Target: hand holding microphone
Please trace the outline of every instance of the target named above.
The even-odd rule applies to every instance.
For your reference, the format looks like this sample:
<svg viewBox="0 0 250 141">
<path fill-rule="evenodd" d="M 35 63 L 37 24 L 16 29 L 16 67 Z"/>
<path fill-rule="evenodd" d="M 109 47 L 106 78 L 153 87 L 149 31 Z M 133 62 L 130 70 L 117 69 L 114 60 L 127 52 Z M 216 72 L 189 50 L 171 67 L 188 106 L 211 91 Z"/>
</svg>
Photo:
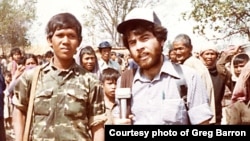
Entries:
<svg viewBox="0 0 250 141">
<path fill-rule="evenodd" d="M 128 118 L 128 111 L 130 111 L 130 109 L 127 109 L 131 107 L 127 105 L 130 105 L 130 100 L 129 100 L 131 97 L 131 92 L 130 88 L 117 88 L 116 91 L 116 96 L 119 101 L 120 114 L 120 118 L 124 119 L 127 118 Z"/>
</svg>

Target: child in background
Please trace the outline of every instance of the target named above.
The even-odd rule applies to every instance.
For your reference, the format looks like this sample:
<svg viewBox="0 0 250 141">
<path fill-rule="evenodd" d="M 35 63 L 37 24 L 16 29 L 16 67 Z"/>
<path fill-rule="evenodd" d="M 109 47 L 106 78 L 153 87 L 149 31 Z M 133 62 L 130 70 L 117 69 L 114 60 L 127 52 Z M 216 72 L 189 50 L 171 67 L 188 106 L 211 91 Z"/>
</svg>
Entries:
<svg viewBox="0 0 250 141">
<path fill-rule="evenodd" d="M 248 54 L 244 53 L 240 53 L 236 55 L 235 55 L 232 60 L 231 67 L 232 76 L 232 80 L 236 82 L 237 81 L 242 69 L 246 64 L 249 60 L 249 58 Z"/>
<path fill-rule="evenodd" d="M 227 123 L 230 125 L 250 125 L 250 102 L 250 62 L 248 61 L 244 66 L 242 69 L 237 81 L 231 98 L 231 102 L 229 106 L 228 105 L 226 113 Z"/>
<path fill-rule="evenodd" d="M 5 128 L 7 129 L 11 129 L 12 127 L 12 116 L 13 106 L 11 101 L 12 95 L 13 97 L 12 93 L 7 92 L 7 89 L 9 85 L 12 80 L 12 75 L 10 71 L 6 71 L 4 74 L 5 81 L 6 87 L 6 88 L 4 92 L 4 116 Z"/>
<path fill-rule="evenodd" d="M 20 48 L 16 47 L 14 48 L 12 48 L 10 52 L 10 56 L 12 60 L 11 59 L 11 63 L 10 61 L 7 66 L 7 70 L 11 72 L 11 73 L 13 76 L 16 70 L 18 65 L 17 62 L 21 59 L 22 55 L 22 52 Z"/>
<path fill-rule="evenodd" d="M 106 112 L 107 118 L 108 118 L 105 124 L 112 124 L 113 119 L 111 114 L 113 109 L 115 105 L 115 92 L 117 85 L 117 80 L 120 76 L 120 72 L 115 69 L 111 68 L 107 68 L 105 69 L 104 69 L 101 76 L 101 80 L 103 88 L 104 94 L 104 100 Z"/>
</svg>

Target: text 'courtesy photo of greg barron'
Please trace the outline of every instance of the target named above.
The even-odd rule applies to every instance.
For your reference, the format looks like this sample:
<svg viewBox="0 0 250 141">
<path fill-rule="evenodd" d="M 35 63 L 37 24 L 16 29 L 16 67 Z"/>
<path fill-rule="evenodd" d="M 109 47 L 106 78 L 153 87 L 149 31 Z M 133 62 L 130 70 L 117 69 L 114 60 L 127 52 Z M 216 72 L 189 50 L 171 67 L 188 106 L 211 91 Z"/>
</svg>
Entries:
<svg viewBox="0 0 250 141">
<path fill-rule="evenodd" d="M 245 139 L 250 137 L 250 131 L 249 126 L 241 125 L 243 126 L 205 126 L 201 125 L 197 126 L 193 125 L 192 126 L 174 125 L 167 125 L 169 126 L 163 125 L 110 125 L 106 125 L 105 128 L 105 140 L 109 140 L 128 139 L 137 139 L 141 141 L 148 140 L 152 141 L 156 141 L 166 139 L 172 139 L 182 137 L 193 139 L 201 139 L 204 141 L 210 141 L 211 139 L 215 140 L 224 138 L 229 139 L 233 137 L 237 137 L 237 139 Z"/>
</svg>

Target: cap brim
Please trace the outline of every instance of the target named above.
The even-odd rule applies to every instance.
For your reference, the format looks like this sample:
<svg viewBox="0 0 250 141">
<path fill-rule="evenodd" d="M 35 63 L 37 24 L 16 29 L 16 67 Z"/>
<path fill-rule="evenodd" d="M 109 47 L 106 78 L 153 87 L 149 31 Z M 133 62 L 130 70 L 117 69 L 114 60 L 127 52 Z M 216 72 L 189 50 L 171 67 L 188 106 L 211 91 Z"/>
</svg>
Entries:
<svg viewBox="0 0 250 141">
<path fill-rule="evenodd" d="M 124 34 L 126 30 L 126 27 L 129 25 L 131 25 L 131 23 L 140 22 L 138 21 L 148 22 L 152 23 L 152 22 L 147 20 L 141 19 L 130 19 L 132 20 L 128 20 L 121 23 L 117 26 L 117 31 L 122 34 Z"/>
</svg>

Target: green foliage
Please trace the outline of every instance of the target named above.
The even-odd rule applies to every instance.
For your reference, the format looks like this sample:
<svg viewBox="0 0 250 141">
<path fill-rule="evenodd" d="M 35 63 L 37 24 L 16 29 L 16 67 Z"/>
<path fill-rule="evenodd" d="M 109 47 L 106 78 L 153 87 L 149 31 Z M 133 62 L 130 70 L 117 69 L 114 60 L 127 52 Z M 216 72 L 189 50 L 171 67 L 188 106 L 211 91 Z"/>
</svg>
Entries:
<svg viewBox="0 0 250 141">
<path fill-rule="evenodd" d="M 193 27 L 193 32 L 201 35 L 205 35 L 207 29 L 213 30 L 215 33 L 219 33 L 223 37 L 218 37 L 214 36 L 216 40 L 217 39 L 224 39 L 230 37 L 236 36 L 245 37 L 250 41 L 250 4 L 249 0 L 191 0 L 191 1 L 193 8 L 191 12 L 192 13 L 183 13 L 183 19 L 185 20 L 192 19 L 196 21 L 197 23 L 198 24 Z"/>
<path fill-rule="evenodd" d="M 26 33 L 29 29 L 30 25 L 35 18 L 35 1 L 33 0 L 27 0 L 21 3 L 17 0 L 2 0 L 0 3 L 0 31 L 0 41 L 2 49 L 3 50 L 7 50 L 4 48 L 9 46 L 14 47 L 24 47 L 30 45 L 30 41 L 26 38 Z"/>
</svg>

